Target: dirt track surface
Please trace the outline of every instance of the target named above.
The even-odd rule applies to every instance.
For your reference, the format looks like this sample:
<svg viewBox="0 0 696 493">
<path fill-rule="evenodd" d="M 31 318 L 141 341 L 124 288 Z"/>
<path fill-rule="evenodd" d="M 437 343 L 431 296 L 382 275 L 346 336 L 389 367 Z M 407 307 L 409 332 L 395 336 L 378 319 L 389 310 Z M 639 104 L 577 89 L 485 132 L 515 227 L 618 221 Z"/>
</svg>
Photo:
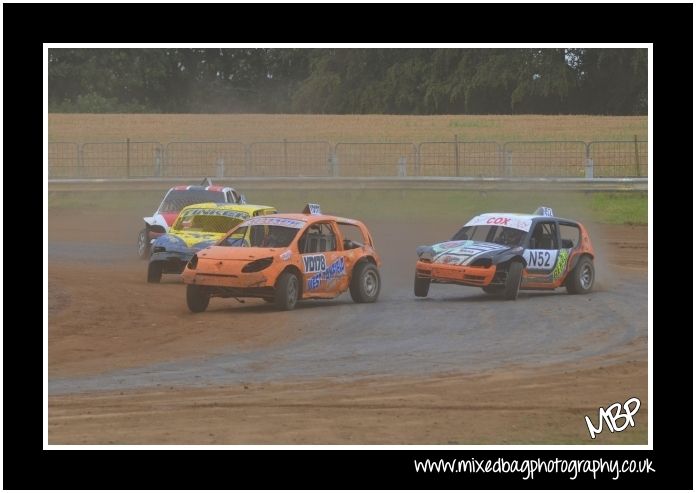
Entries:
<svg viewBox="0 0 696 493">
<path fill-rule="evenodd" d="M 488 298 L 477 288 L 433 285 L 428 299 L 415 299 L 411 291 L 416 246 L 448 238 L 453 230 L 450 224 L 381 224 L 367 221 L 383 260 L 381 297 L 377 304 L 355 305 L 347 294 L 328 302 L 305 302 L 292 312 L 277 312 L 260 301 L 213 300 L 207 313 L 191 315 L 185 305 L 183 287 L 174 275 L 158 286 L 145 283 L 146 262 L 135 259 L 135 237 L 140 226 L 138 218 L 106 212 L 49 211 L 49 435 L 51 443 L 214 443 L 510 443 L 515 440 L 538 443 L 565 443 L 584 440 L 588 430 L 575 429 L 568 435 L 555 428 L 542 433 L 543 422 L 560 402 L 585 426 L 579 409 L 586 405 L 588 413 L 635 394 L 644 399 L 646 426 L 639 432 L 612 439 L 644 443 L 647 430 L 647 229 L 643 227 L 592 227 L 591 232 L 597 253 L 598 290 L 586 296 L 568 296 L 563 289 L 552 293 L 523 292 L 515 303 Z M 397 424 L 433 421 L 431 414 L 452 397 L 451 419 L 493 420 L 499 413 L 528 415 L 530 430 L 520 433 L 454 433 L 447 439 L 447 426 L 430 426 L 431 434 Z M 390 428 L 370 435 L 370 427 L 359 425 L 385 412 L 393 418 L 389 402 L 402 400 L 405 421 L 388 419 Z M 493 414 L 460 406 L 485 392 Z M 269 419 L 292 424 L 290 435 L 275 435 Z M 308 412 L 325 425 L 300 425 L 295 418 Z M 507 412 L 509 395 L 521 386 L 529 391 L 520 394 Z M 362 394 L 372 404 L 351 410 L 348 402 L 359 401 Z M 236 419 L 232 428 L 225 419 L 243 413 L 246 425 Z M 499 392 L 486 390 L 491 381 L 503 382 Z M 170 423 L 161 412 L 174 406 Z M 220 413 L 213 412 L 219 399 L 226 403 Z M 552 399 L 547 391 L 568 387 Z M 329 403 L 341 401 L 345 406 L 330 407 Z M 609 379 L 602 385 L 602 367 Z M 538 403 L 551 399 L 547 408 Z M 138 415 L 137 426 L 129 418 Z"/>
</svg>

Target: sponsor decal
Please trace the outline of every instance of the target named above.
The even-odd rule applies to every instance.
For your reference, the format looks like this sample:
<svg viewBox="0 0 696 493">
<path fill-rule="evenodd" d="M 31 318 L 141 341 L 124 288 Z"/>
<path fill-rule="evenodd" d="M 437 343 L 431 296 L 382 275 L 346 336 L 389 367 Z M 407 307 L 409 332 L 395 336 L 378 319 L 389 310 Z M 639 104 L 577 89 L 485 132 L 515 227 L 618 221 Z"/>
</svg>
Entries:
<svg viewBox="0 0 696 493">
<path fill-rule="evenodd" d="M 471 241 L 466 240 L 464 241 L 454 241 L 446 242 L 436 245 L 434 245 L 434 248 L 441 249 L 449 249 L 458 246 L 463 245 L 467 243 L 471 243 Z"/>
<path fill-rule="evenodd" d="M 461 257 L 456 256 L 452 255 L 444 255 L 440 260 L 441 263 L 446 264 L 458 264 L 462 260 Z"/>
<path fill-rule="evenodd" d="M 288 250 L 279 255 L 279 256 L 281 260 L 286 261 L 290 259 L 292 254 L 291 250 Z"/>
<path fill-rule="evenodd" d="M 550 270 L 554 267 L 558 253 L 556 250 L 525 250 L 524 257 L 527 263 L 528 268 L 542 270 Z"/>
<path fill-rule="evenodd" d="M 484 214 L 475 217 L 465 224 L 465 226 L 477 226 L 481 225 L 494 226 L 504 226 L 525 231 L 529 231 L 531 227 L 531 220 L 524 218 L 512 215 L 488 214 Z"/>
<path fill-rule="evenodd" d="M 486 224 L 493 224 L 498 225 L 507 226 L 509 221 L 512 219 L 508 217 L 491 217 L 486 220 Z"/>
<path fill-rule="evenodd" d="M 566 268 L 569 256 L 569 250 L 565 249 L 561 249 L 558 256 L 558 261 L 552 273 L 552 278 L 555 280 L 559 278 L 562 275 Z"/>
<path fill-rule="evenodd" d="M 304 265 L 304 269 L 305 273 L 321 272 L 326 269 L 326 260 L 324 254 L 320 255 L 311 255 L 303 256 L 302 258 Z"/>
<path fill-rule="evenodd" d="M 250 216 L 246 212 L 231 210 L 207 209 L 194 208 L 196 209 L 188 209 L 182 213 L 182 217 L 186 218 L 192 216 L 204 215 L 207 216 L 220 216 L 236 218 L 241 219 L 246 219 Z"/>
<path fill-rule="evenodd" d="M 340 257 L 325 269 L 308 279 L 307 284 L 307 290 L 314 290 L 320 287 L 320 281 L 329 281 L 345 275 L 345 261 L 344 257 Z"/>
<path fill-rule="evenodd" d="M 437 263 L 467 265 L 476 257 L 485 252 L 505 249 L 506 247 L 493 243 L 477 242 L 469 240 L 464 241 L 446 242 L 432 247 L 436 254 L 433 261 Z"/>
<path fill-rule="evenodd" d="M 241 226 L 266 225 L 282 226 L 291 228 L 300 229 L 305 225 L 306 222 L 292 219 L 288 219 L 280 217 L 266 216 L 259 216 L 248 220 Z"/>
</svg>

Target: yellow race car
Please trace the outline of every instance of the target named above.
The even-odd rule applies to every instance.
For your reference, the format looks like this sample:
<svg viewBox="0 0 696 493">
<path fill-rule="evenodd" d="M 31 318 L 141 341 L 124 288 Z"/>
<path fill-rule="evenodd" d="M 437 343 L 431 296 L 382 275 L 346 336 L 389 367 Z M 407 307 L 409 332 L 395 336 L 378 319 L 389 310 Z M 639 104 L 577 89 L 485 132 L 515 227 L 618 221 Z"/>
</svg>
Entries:
<svg viewBox="0 0 696 493">
<path fill-rule="evenodd" d="M 277 212 L 275 208 L 263 205 L 207 203 L 201 203 L 188 206 L 183 209 L 171 227 L 168 233 L 158 237 L 152 245 L 150 260 L 148 265 L 147 282 L 156 283 L 160 282 L 162 274 L 180 274 L 187 263 L 196 252 L 214 244 L 224 237 L 226 233 L 244 221 L 253 217 L 273 214 Z"/>
</svg>

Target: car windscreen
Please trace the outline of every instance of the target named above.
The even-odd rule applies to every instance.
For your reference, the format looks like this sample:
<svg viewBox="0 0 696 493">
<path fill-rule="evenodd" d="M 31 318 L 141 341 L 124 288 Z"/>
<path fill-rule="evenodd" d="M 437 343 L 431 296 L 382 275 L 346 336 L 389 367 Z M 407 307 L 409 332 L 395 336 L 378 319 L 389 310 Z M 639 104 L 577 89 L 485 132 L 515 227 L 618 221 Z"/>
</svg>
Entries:
<svg viewBox="0 0 696 493">
<path fill-rule="evenodd" d="M 453 241 L 468 240 L 483 242 L 494 243 L 506 246 L 521 246 L 526 235 L 525 231 L 509 227 L 490 225 L 480 225 L 476 226 L 466 226 L 461 228 L 452 238 Z"/>
<path fill-rule="evenodd" d="M 225 215 L 218 215 L 204 214 L 194 215 L 191 214 L 187 215 L 181 215 L 171 229 L 176 231 L 191 232 L 226 233 L 242 222 L 246 217 L 236 217 Z"/>
<path fill-rule="evenodd" d="M 235 230 L 220 242 L 220 246 L 251 247 L 265 247 L 269 248 L 289 246 L 292 241 L 300 229 L 274 225 L 259 225 L 243 226 Z"/>
<path fill-rule="evenodd" d="M 180 211 L 183 208 L 193 204 L 209 202 L 225 202 L 225 198 L 224 193 L 220 191 L 198 190 L 173 190 L 168 193 L 158 211 L 159 213 Z"/>
</svg>

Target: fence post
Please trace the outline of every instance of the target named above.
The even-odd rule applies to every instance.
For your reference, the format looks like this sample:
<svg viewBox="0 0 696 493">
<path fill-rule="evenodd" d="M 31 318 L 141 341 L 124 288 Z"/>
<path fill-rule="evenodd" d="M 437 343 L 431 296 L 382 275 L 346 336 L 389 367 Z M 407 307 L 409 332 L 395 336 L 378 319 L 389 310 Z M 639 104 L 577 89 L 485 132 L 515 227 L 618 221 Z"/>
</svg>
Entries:
<svg viewBox="0 0 696 493">
<path fill-rule="evenodd" d="M 507 143 L 505 143 L 503 147 L 504 158 L 505 168 L 505 176 L 509 177 L 510 176 L 512 175 L 512 151 L 510 151 L 507 147 Z"/>
<path fill-rule="evenodd" d="M 161 175 L 161 170 L 162 152 L 161 143 L 155 150 L 155 176 L 160 177 Z"/>
<path fill-rule="evenodd" d="M 416 148 L 415 159 L 415 175 L 417 176 L 421 176 L 421 169 L 420 171 L 421 160 L 420 156 L 421 154 L 421 150 L 422 142 L 420 142 L 416 147 L 414 143 L 415 150 Z"/>
<path fill-rule="evenodd" d="M 588 179 L 593 179 L 593 161 L 590 157 L 590 149 L 591 143 L 587 144 L 586 143 L 586 147 L 585 170 L 585 178 Z"/>
<path fill-rule="evenodd" d="M 219 157 L 217 161 L 217 177 L 222 179 L 225 175 L 225 164 L 224 159 L 223 157 Z"/>
<path fill-rule="evenodd" d="M 403 177 L 401 176 L 406 176 L 406 164 L 407 162 L 406 157 L 402 156 L 399 158 L 397 170 L 398 172 L 398 176 Z"/>
<path fill-rule="evenodd" d="M 458 135 L 456 134 L 455 133 L 454 138 L 455 157 L 456 169 L 456 176 L 460 176 L 460 161 L 459 154 L 458 139 Z"/>
<path fill-rule="evenodd" d="M 639 155 L 638 146 L 638 137 L 635 133 L 634 136 L 634 144 L 635 160 L 636 176 L 639 177 L 641 176 L 640 171 Z"/>
<path fill-rule="evenodd" d="M 251 151 L 251 144 L 248 145 L 245 145 L 245 172 L 247 177 L 253 176 L 252 175 Z"/>
<path fill-rule="evenodd" d="M 285 137 L 283 140 L 283 146 L 284 166 L 284 175 L 288 177 L 288 168 L 287 147 L 287 140 Z"/>
<path fill-rule="evenodd" d="M 130 138 L 127 138 L 126 142 L 127 146 L 126 151 L 127 149 L 127 157 L 126 155 L 127 160 L 126 165 L 127 163 L 127 178 L 131 178 L 130 169 Z"/>
<path fill-rule="evenodd" d="M 83 160 L 83 145 L 85 144 L 78 144 L 78 177 L 83 178 L 84 178 L 86 173 L 85 172 Z"/>
</svg>

